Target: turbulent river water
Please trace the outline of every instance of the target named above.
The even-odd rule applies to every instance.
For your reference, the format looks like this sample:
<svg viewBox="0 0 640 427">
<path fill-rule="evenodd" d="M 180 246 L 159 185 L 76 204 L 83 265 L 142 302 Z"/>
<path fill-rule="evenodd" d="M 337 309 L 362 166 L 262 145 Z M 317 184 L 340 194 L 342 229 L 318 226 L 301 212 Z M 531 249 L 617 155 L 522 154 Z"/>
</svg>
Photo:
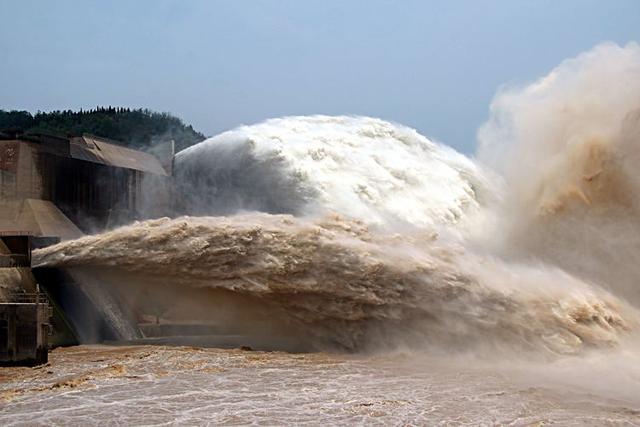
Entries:
<svg viewBox="0 0 640 427">
<path fill-rule="evenodd" d="M 160 421 L 170 419 L 157 411 L 182 411 L 183 421 L 203 420 L 201 398 L 212 420 L 243 423 L 273 417 L 281 422 L 318 421 L 314 416 L 333 417 L 334 422 L 376 421 L 522 424 L 549 421 L 577 424 L 636 423 L 639 417 L 640 247 L 640 47 L 633 43 L 623 47 L 607 43 L 559 65 L 548 75 L 529 86 L 502 88 L 493 101 L 490 120 L 480 129 L 478 153 L 472 160 L 401 125 L 366 117 L 326 116 L 284 117 L 222 133 L 176 155 L 176 215 L 153 219 L 39 250 L 33 254 L 37 265 L 65 268 L 96 277 L 126 302 L 169 318 L 213 323 L 235 333 L 260 336 L 275 349 L 358 353 L 358 357 L 259 353 L 260 366 L 239 369 L 233 360 L 249 356 L 210 350 L 164 350 L 174 363 L 195 358 L 210 371 L 174 371 L 164 380 L 141 368 L 146 382 L 153 377 L 151 401 L 134 398 L 137 385 L 118 377 L 116 389 L 98 379 L 108 401 L 134 401 Z M 87 414 L 100 413 L 102 394 L 85 391 Z M 12 399 L 34 402 L 33 392 L 13 391 Z M 152 402 L 162 395 L 172 403 L 167 407 Z"/>
</svg>

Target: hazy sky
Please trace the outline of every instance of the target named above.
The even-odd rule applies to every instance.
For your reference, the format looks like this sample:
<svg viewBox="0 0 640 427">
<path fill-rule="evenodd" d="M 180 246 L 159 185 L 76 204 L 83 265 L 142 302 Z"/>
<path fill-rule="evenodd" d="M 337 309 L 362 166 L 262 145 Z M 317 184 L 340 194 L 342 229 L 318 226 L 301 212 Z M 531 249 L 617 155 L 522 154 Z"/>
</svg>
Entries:
<svg viewBox="0 0 640 427">
<path fill-rule="evenodd" d="M 466 152 L 474 152 L 476 128 L 486 119 L 491 98 L 500 84 L 517 84 L 536 78 L 563 60 L 606 40 L 623 44 L 640 38 L 640 0 L 459 1 L 286 0 L 258 1 L 54 1 L 0 0 L 0 109 L 43 110 L 92 107 L 98 105 L 141 107 L 174 113 L 208 135 L 275 116 L 310 114 L 354 114 L 374 116 L 402 123 Z"/>
</svg>

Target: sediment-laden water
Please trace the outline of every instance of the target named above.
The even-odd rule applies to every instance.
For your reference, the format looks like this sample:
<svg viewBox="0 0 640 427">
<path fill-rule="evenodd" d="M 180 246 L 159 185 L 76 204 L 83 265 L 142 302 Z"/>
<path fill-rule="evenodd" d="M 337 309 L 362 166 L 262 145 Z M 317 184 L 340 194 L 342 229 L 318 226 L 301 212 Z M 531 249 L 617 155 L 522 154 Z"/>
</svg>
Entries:
<svg viewBox="0 0 640 427">
<path fill-rule="evenodd" d="M 322 222 L 309 222 L 282 215 L 253 214 L 228 217 L 187 217 L 153 220 L 41 250 L 38 257 L 39 265 L 117 271 L 131 273 L 126 281 L 132 289 L 141 286 L 137 281 L 154 283 L 156 287 L 172 285 L 177 295 L 185 288 L 203 288 L 252 298 L 270 309 L 269 313 L 286 321 L 282 327 L 304 332 L 315 348 L 334 349 L 388 348 L 399 344 L 417 347 L 432 346 L 462 348 L 490 345 L 573 354 L 587 346 L 612 346 L 631 333 L 640 321 L 637 311 L 609 293 L 556 269 L 504 263 L 498 259 L 478 256 L 458 246 L 441 243 L 437 236 L 417 233 L 413 237 L 372 233 L 361 223 L 335 217 Z M 215 301 L 207 301 L 212 311 L 217 309 Z"/>
<path fill-rule="evenodd" d="M 584 358 L 581 365 L 562 363 L 521 366 L 516 362 L 501 361 L 500 366 L 472 359 L 439 358 L 428 355 L 403 352 L 375 356 L 316 353 L 299 354 L 177 347 L 139 346 L 129 347 L 82 346 L 55 350 L 51 355 L 51 365 L 38 368 L 6 368 L 0 371 L 0 421 L 4 425 L 102 425 L 107 422 L 118 425 L 206 425 L 285 424 L 324 425 L 328 424 L 407 425 L 512 425 L 517 426 L 557 424 L 570 426 L 637 425 L 640 416 L 638 396 L 631 393 L 632 380 L 614 371 L 603 370 L 602 359 Z M 598 388 L 593 388 L 593 377 L 600 379 Z"/>
</svg>

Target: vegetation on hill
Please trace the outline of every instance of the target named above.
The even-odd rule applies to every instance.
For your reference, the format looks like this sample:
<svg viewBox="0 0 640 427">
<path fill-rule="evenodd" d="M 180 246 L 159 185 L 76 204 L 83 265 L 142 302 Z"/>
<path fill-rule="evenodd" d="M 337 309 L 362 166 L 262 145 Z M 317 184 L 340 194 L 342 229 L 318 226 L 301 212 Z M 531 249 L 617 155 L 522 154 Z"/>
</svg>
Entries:
<svg viewBox="0 0 640 427">
<path fill-rule="evenodd" d="M 203 134 L 194 130 L 192 126 L 183 124 L 182 120 L 168 113 L 162 113 L 151 111 L 147 109 L 137 109 L 106 107 L 96 107 L 95 109 L 75 111 L 68 110 L 60 111 L 30 113 L 26 111 L 8 111 L 0 110 L 0 131 L 7 133 L 44 133 L 62 136 L 77 136 L 87 133 L 115 140 L 132 148 L 143 149 L 161 141 L 174 140 L 178 151 L 206 139 Z"/>
</svg>

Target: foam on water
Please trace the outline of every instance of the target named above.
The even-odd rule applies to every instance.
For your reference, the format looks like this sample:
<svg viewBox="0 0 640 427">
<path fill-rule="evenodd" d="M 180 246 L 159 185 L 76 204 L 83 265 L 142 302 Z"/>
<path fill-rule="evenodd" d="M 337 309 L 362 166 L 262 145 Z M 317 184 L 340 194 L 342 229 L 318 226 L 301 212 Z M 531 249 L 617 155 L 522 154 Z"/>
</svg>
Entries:
<svg viewBox="0 0 640 427">
<path fill-rule="evenodd" d="M 106 421 L 125 425 L 289 424 L 372 425 L 497 425 L 628 426 L 638 424 L 640 396 L 630 390 L 626 396 L 617 393 L 633 380 L 613 371 L 614 390 L 607 389 L 605 397 L 573 385 L 554 385 L 553 375 L 559 370 L 572 372 L 572 368 L 545 363 L 535 367 L 536 377 L 533 383 L 515 366 L 503 360 L 500 371 L 477 361 L 436 358 L 426 355 L 394 354 L 372 357 L 315 353 L 302 354 L 156 346 L 78 346 L 55 349 L 50 356 L 52 367 L 45 369 L 4 368 L 5 377 L 0 382 L 0 398 L 3 402 L 0 420 L 3 426 L 46 425 L 104 425 Z M 610 379 L 613 374 L 587 365 L 581 374 L 592 382 Z"/>
</svg>

